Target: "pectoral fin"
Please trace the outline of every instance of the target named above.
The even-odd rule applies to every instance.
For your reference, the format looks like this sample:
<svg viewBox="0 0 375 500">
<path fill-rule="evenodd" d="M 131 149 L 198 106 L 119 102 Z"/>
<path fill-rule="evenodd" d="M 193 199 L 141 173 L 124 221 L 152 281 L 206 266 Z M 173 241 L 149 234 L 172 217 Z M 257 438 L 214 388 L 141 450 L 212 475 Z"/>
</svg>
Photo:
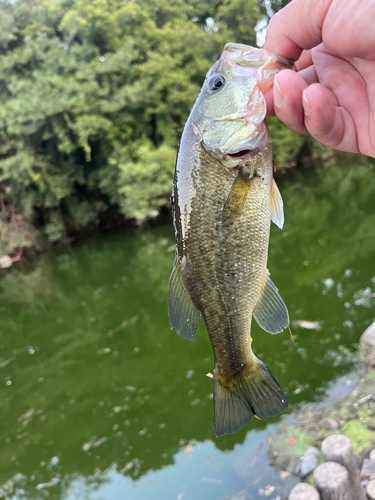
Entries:
<svg viewBox="0 0 375 500">
<path fill-rule="evenodd" d="M 289 326 L 289 316 L 287 308 L 279 293 L 277 288 L 270 278 L 268 271 L 264 286 L 263 292 L 253 313 L 253 315 L 258 325 L 267 332 L 273 334 L 279 333 Z"/>
<path fill-rule="evenodd" d="M 239 170 L 237 177 L 232 186 L 225 204 L 224 207 L 222 216 L 223 222 L 229 224 L 233 222 L 240 216 L 243 211 L 246 201 L 248 193 L 253 181 L 253 174 L 249 175 Z"/>
<path fill-rule="evenodd" d="M 283 201 L 280 192 L 274 179 L 271 188 L 271 197 L 270 201 L 271 209 L 271 219 L 281 230 L 284 224 L 284 220 Z"/>
<path fill-rule="evenodd" d="M 168 314 L 171 327 L 179 335 L 188 340 L 192 340 L 198 328 L 200 320 L 200 312 L 193 303 L 188 291 L 182 275 L 180 264 L 176 258 L 169 283 L 168 304 Z"/>
</svg>

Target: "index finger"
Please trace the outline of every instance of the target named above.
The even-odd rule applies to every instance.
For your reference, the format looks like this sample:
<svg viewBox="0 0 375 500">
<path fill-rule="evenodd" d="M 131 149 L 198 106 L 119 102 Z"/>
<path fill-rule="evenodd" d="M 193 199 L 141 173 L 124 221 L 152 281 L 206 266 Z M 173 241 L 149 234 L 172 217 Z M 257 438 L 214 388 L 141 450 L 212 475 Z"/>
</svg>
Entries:
<svg viewBox="0 0 375 500">
<path fill-rule="evenodd" d="M 270 52 L 280 55 L 295 61 L 299 58 L 303 50 L 311 49 L 322 42 L 322 29 L 324 20 L 333 0 L 294 0 L 282 9 L 274 16 L 271 19 L 267 30 L 264 48 Z"/>
</svg>

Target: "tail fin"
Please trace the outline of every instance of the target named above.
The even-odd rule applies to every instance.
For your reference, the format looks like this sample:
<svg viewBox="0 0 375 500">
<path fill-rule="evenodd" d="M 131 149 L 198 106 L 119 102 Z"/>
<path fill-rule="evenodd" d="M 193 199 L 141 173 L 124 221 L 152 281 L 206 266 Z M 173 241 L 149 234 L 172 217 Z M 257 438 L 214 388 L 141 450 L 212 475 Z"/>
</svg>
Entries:
<svg viewBox="0 0 375 500">
<path fill-rule="evenodd" d="M 215 368 L 213 383 L 214 405 L 214 426 L 215 432 L 218 437 L 224 434 L 235 432 L 244 426 L 254 415 L 260 418 L 274 416 L 279 414 L 287 408 L 288 404 L 287 398 L 279 385 L 265 364 L 255 357 L 255 363 L 251 370 L 246 373 L 241 374 L 229 384 L 223 384 Z"/>
</svg>

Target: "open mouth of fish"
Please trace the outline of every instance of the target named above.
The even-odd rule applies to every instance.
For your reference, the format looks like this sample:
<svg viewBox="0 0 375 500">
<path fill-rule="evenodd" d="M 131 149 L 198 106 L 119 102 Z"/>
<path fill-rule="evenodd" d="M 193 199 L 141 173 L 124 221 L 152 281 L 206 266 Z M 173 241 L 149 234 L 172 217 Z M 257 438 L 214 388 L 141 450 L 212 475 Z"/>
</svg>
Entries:
<svg viewBox="0 0 375 500">
<path fill-rule="evenodd" d="M 249 139 L 237 141 L 234 143 L 230 144 L 232 138 L 229 136 L 227 143 L 224 145 L 225 149 L 220 152 L 224 160 L 230 161 L 239 160 L 239 161 L 248 159 L 254 156 L 265 147 L 270 140 L 269 131 L 265 124 L 262 123 L 256 126 L 255 132 L 253 129 Z M 252 123 L 252 128 L 255 128 Z"/>
<path fill-rule="evenodd" d="M 258 148 L 254 149 L 256 150 L 247 149 L 241 150 L 237 152 L 233 153 L 228 153 L 227 156 L 231 158 L 237 159 L 238 158 L 245 158 L 249 156 L 251 156 L 257 153 L 258 152 Z"/>
<path fill-rule="evenodd" d="M 255 156 L 259 152 L 259 148 L 254 148 L 256 149 L 241 149 L 241 151 L 237 151 L 236 153 L 227 153 L 225 156 L 228 158 L 233 158 L 234 160 L 250 158 L 251 156 Z"/>
</svg>

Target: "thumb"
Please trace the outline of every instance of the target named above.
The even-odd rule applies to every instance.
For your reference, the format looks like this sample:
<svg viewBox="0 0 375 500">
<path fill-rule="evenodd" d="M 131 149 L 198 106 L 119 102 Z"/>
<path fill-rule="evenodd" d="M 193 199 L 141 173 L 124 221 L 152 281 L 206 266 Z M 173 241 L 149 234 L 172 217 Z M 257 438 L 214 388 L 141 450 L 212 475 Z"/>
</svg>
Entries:
<svg viewBox="0 0 375 500">
<path fill-rule="evenodd" d="M 300 57 L 302 51 L 314 47 L 322 42 L 322 29 L 324 21 L 333 0 L 294 0 L 282 9 L 271 19 L 267 30 L 264 48 L 269 51 L 295 61 Z"/>
</svg>

